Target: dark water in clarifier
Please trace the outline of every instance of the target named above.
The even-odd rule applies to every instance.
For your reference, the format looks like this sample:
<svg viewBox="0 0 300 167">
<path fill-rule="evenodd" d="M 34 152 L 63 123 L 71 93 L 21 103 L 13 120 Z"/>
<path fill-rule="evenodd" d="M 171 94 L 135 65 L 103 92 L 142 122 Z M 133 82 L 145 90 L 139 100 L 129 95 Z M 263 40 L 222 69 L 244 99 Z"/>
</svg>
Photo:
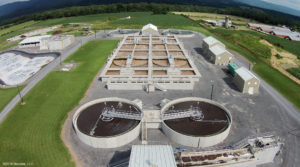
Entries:
<svg viewBox="0 0 300 167">
<path fill-rule="evenodd" d="M 224 120 L 227 122 L 207 122 L 195 121 L 189 118 L 184 118 L 164 121 L 169 127 L 177 132 L 188 135 L 195 136 L 207 136 L 215 134 L 222 132 L 228 128 L 230 121 L 229 115 L 222 109 L 215 105 L 204 102 L 191 101 L 187 101 L 187 102 L 178 103 L 174 105 L 174 109 L 181 110 L 189 109 L 191 106 L 196 107 L 200 107 L 204 115 L 204 119 L 202 120 Z"/>
<path fill-rule="evenodd" d="M 135 120 L 124 119 L 114 118 L 112 121 L 108 122 L 103 121 L 100 119 L 95 130 L 95 132 L 93 136 L 102 136 L 100 137 L 112 136 L 120 134 L 130 130 L 137 126 L 140 122 Z M 94 126 L 103 110 L 105 106 L 103 102 L 91 106 L 82 111 L 79 116 L 77 120 L 77 125 L 79 130 L 84 133 L 90 136 L 90 132 Z M 118 102 L 106 102 L 106 106 L 112 106 L 116 109 L 125 110 L 129 112 L 136 112 L 140 113 L 141 112 L 139 109 L 132 105 L 125 103 L 122 102 L 122 106 L 118 108 Z M 130 109 L 129 105 L 130 107 L 131 105 L 131 111 Z"/>
</svg>

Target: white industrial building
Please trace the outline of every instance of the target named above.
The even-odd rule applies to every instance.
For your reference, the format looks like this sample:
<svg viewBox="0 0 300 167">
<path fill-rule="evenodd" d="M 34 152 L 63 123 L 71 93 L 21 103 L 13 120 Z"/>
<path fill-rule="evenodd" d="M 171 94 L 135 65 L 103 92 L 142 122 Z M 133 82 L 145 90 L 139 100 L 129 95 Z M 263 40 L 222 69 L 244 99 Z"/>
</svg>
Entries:
<svg viewBox="0 0 300 167">
<path fill-rule="evenodd" d="M 258 93 L 259 89 L 260 81 L 255 75 L 244 67 L 241 67 L 235 71 L 234 82 L 235 84 L 242 93 L 244 93 L 253 94 Z"/>
<path fill-rule="evenodd" d="M 227 16 L 226 15 L 225 19 L 217 20 L 203 20 L 205 21 L 213 26 L 223 27 L 228 28 L 232 26 L 232 21 L 228 19 L 230 18 Z"/>
<path fill-rule="evenodd" d="M 219 45 L 216 45 L 210 48 L 209 49 L 208 55 L 210 56 L 212 62 L 217 65 L 226 65 L 233 59 L 233 55 L 228 51 L 226 49 Z"/>
<path fill-rule="evenodd" d="M 41 41 L 43 38 L 47 38 L 52 36 L 50 35 L 45 35 L 41 36 L 37 36 L 31 37 L 26 38 L 19 43 L 19 47 L 22 48 L 36 47 L 40 46 Z"/>
<path fill-rule="evenodd" d="M 74 36 L 72 35 L 67 35 L 63 36 L 53 36 L 45 38 L 42 38 L 41 41 L 40 46 L 40 50 L 62 50 L 72 44 L 75 40 Z"/>
<path fill-rule="evenodd" d="M 143 36 L 144 35 L 159 35 L 158 29 L 157 26 L 156 26 L 152 24 L 148 24 L 144 26 L 143 27 L 141 31 Z"/>
<path fill-rule="evenodd" d="M 135 145 L 133 146 L 132 146 L 129 164 L 129 167 L 175 167 L 177 166 L 175 160 L 174 153 L 171 145 Z"/>
<path fill-rule="evenodd" d="M 202 48 L 204 53 L 207 54 L 209 52 L 209 48 L 213 47 L 217 45 L 218 45 L 223 48 L 225 49 L 226 48 L 225 45 L 218 40 L 211 36 L 203 39 Z"/>
<path fill-rule="evenodd" d="M 30 37 L 25 39 L 19 43 L 19 47 L 21 48 L 40 47 L 40 50 L 61 50 L 65 48 L 74 42 L 75 40 L 74 36 L 70 35 L 62 36 L 58 36 L 44 35 L 42 36 L 38 36 Z"/>
</svg>

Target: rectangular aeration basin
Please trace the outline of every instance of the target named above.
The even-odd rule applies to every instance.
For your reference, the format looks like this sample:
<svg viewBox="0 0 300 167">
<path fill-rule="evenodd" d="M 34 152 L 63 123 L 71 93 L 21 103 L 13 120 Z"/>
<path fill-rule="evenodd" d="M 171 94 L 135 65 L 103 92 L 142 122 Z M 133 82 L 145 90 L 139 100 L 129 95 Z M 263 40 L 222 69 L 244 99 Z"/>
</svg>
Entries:
<svg viewBox="0 0 300 167">
<path fill-rule="evenodd" d="M 135 48 L 136 49 L 144 49 L 148 50 L 149 49 L 149 45 L 145 44 L 137 44 Z"/>
<path fill-rule="evenodd" d="M 173 60 L 175 61 L 175 67 L 182 68 L 191 68 L 191 66 L 188 61 L 187 59 L 177 59 Z"/>
<path fill-rule="evenodd" d="M 128 55 L 132 54 L 133 53 L 129 51 L 120 51 L 118 52 L 116 57 L 126 57 L 127 59 Z"/>
<path fill-rule="evenodd" d="M 180 50 L 180 46 L 176 44 L 168 44 L 167 47 L 169 50 Z"/>
<path fill-rule="evenodd" d="M 148 71 L 146 70 L 135 70 L 134 73 L 134 75 L 148 75 Z"/>
<path fill-rule="evenodd" d="M 120 71 L 118 70 L 108 70 L 106 73 L 106 75 L 120 75 Z"/>
<path fill-rule="evenodd" d="M 167 56 L 167 52 L 165 51 L 152 51 L 152 55 L 155 56 Z"/>
<path fill-rule="evenodd" d="M 152 46 L 152 50 L 165 50 L 166 49 L 164 44 L 153 44 Z"/>
<path fill-rule="evenodd" d="M 195 72 L 191 70 L 183 70 L 182 72 L 181 70 L 181 75 L 195 75 Z"/>
<path fill-rule="evenodd" d="M 131 51 L 134 47 L 134 44 L 126 44 L 122 45 L 123 46 L 119 49 L 131 49 Z"/>
<path fill-rule="evenodd" d="M 154 70 L 153 73 L 153 75 L 167 75 L 167 71 L 165 70 Z"/>
<path fill-rule="evenodd" d="M 148 51 L 135 51 L 134 53 L 134 57 L 143 56 L 148 56 Z"/>
</svg>

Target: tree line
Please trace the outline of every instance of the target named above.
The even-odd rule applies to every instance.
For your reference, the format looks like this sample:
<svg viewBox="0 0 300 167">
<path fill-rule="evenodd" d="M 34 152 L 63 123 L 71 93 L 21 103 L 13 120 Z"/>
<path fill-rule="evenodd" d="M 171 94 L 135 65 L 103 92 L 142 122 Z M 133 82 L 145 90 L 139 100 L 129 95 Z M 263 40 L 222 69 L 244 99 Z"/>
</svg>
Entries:
<svg viewBox="0 0 300 167">
<path fill-rule="evenodd" d="M 117 3 L 119 4 L 97 5 L 85 6 L 69 7 L 61 9 L 51 10 L 39 13 L 21 16 L 6 20 L 0 21 L 0 25 L 10 25 L 19 24 L 28 21 L 33 20 L 37 21 L 57 18 L 78 16 L 95 14 L 108 13 L 132 12 L 151 11 L 155 14 L 166 14 L 170 11 L 189 12 L 202 12 L 233 15 L 239 16 L 255 20 L 264 23 L 268 24 L 281 25 L 286 25 L 296 29 L 300 30 L 300 21 L 299 17 L 289 15 L 278 12 L 267 10 L 263 10 L 258 8 L 246 6 L 244 7 L 228 7 L 220 8 L 204 6 L 188 5 L 165 4 L 149 3 L 133 3 L 125 4 Z"/>
</svg>

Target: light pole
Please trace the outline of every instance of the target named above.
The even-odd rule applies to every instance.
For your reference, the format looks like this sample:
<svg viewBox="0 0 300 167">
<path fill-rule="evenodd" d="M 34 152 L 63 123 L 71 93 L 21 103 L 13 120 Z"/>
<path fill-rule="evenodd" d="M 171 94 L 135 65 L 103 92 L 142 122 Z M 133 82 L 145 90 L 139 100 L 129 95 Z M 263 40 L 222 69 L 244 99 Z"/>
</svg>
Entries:
<svg viewBox="0 0 300 167">
<path fill-rule="evenodd" d="M 212 101 L 213 96 L 214 82 L 215 81 L 211 80 L 211 94 L 210 98 Z"/>
<path fill-rule="evenodd" d="M 62 64 L 62 58 L 61 57 L 62 55 L 61 54 L 59 55 L 60 59 L 60 67 Z"/>
<path fill-rule="evenodd" d="M 21 94 L 19 87 L 19 85 L 17 85 L 17 88 L 19 96 L 21 100 L 21 104 L 24 104 L 24 100 Z"/>
</svg>

